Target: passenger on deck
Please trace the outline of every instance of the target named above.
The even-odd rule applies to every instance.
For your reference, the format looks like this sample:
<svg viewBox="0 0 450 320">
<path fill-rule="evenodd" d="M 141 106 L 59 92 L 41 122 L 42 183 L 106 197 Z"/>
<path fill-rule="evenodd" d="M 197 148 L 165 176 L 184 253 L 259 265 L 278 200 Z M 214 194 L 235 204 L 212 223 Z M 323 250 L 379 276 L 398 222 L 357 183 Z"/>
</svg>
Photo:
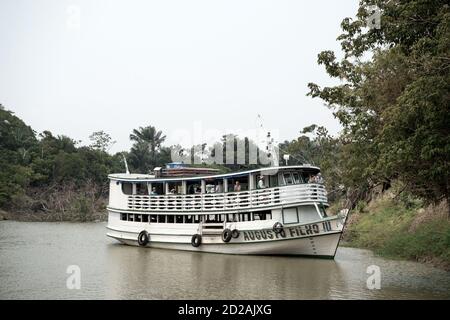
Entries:
<svg viewBox="0 0 450 320">
<path fill-rule="evenodd" d="M 258 187 L 259 189 L 263 189 L 265 188 L 264 181 L 263 177 L 261 176 L 260 175 L 258 182 Z"/>
<path fill-rule="evenodd" d="M 234 192 L 240 192 L 241 190 L 241 186 L 239 182 L 240 181 L 236 181 L 234 187 Z"/>
<path fill-rule="evenodd" d="M 151 192 L 150 195 L 158 195 L 156 191 L 156 189 L 157 188 L 153 187 Z"/>
<path fill-rule="evenodd" d="M 223 188 L 221 183 L 220 182 L 216 185 L 215 189 L 215 193 L 223 193 Z"/>
<path fill-rule="evenodd" d="M 323 178 L 321 174 L 322 173 L 318 173 L 318 175 L 316 177 L 316 183 L 322 184 L 324 183 Z"/>
<path fill-rule="evenodd" d="M 312 175 L 310 175 L 308 181 L 308 183 L 316 183 L 316 176 Z"/>
</svg>

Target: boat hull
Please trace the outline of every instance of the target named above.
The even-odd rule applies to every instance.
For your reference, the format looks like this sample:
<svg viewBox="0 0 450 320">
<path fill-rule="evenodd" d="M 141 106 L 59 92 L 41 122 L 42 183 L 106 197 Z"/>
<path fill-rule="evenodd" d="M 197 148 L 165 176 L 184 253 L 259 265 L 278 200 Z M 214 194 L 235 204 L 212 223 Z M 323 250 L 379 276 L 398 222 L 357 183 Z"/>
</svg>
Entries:
<svg viewBox="0 0 450 320">
<path fill-rule="evenodd" d="M 341 236 L 341 232 L 335 232 L 326 234 L 284 239 L 284 238 L 265 241 L 256 241 L 231 243 L 203 243 L 198 247 L 193 247 L 190 243 L 151 241 L 145 246 L 149 248 L 154 248 L 180 250 L 202 252 L 228 254 L 259 255 L 284 255 L 307 256 L 326 258 L 334 258 Z M 137 240 L 124 238 L 110 230 L 107 235 L 127 245 L 139 246 Z"/>
</svg>

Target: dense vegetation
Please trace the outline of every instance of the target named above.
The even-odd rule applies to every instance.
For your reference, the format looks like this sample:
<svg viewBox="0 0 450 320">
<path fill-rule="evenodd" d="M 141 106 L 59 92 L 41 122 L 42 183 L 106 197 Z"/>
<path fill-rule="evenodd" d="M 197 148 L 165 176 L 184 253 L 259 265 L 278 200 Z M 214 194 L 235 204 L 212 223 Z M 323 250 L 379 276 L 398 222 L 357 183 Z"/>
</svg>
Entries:
<svg viewBox="0 0 450 320">
<path fill-rule="evenodd" d="M 345 18 L 341 25 L 343 32 L 338 38 L 343 51 L 338 55 L 330 50 L 318 53 L 318 63 L 324 66 L 328 74 L 340 82 L 336 86 L 322 87 L 318 84 L 310 83 L 308 96 L 323 99 L 344 128 L 337 137 L 330 136 L 326 128 L 312 125 L 303 129 L 297 139 L 280 143 L 280 163 L 284 154 L 291 154 L 290 164 L 311 163 L 322 167 L 331 200 L 336 208 L 346 206 L 355 210 L 358 217 L 350 228 L 351 242 L 383 253 L 418 258 L 434 244 L 432 255 L 448 260 L 450 201 L 450 12 L 447 1 L 439 0 L 362 0 L 355 18 Z M 113 142 L 109 135 L 101 131 L 91 134 L 92 145 L 84 146 L 66 136 L 55 136 L 48 131 L 37 134 L 11 112 L 0 107 L 0 208 L 59 214 L 58 219 L 68 219 L 66 212 L 77 212 L 76 219 L 86 219 L 86 213 L 101 209 L 107 192 L 107 173 L 123 171 L 122 154 L 110 155 L 108 151 Z M 133 172 L 145 172 L 171 161 L 171 148 L 164 146 L 165 135 L 152 126 L 135 129 L 130 135 L 133 145 L 130 151 L 124 153 Z M 207 155 L 214 157 L 215 150 L 221 150 L 226 160 L 226 150 L 225 137 L 210 147 L 205 144 L 185 150 L 179 146 L 173 146 L 181 153 L 191 152 L 192 158 L 226 171 L 254 168 L 255 164 L 209 164 Z M 426 209 L 427 214 L 432 216 L 436 212 L 447 212 L 447 217 L 435 214 L 435 219 L 426 219 L 416 229 L 420 207 L 441 209 Z M 246 145 L 245 159 L 249 160 L 248 150 L 255 143 L 243 136 L 235 141 L 234 150 L 240 142 Z M 371 25 L 372 19 L 378 19 L 370 10 L 372 4 L 379 8 L 379 25 Z M 370 205 L 370 201 L 376 198 L 381 205 Z M 369 202 L 370 213 L 362 208 Z"/>
<path fill-rule="evenodd" d="M 324 128 L 308 127 L 298 140 L 285 143 L 284 147 L 293 153 L 306 154 L 319 164 L 329 179 L 328 184 L 340 206 L 345 205 L 355 210 L 348 228 L 347 239 L 353 245 L 369 248 L 384 255 L 423 260 L 436 260 L 450 266 L 450 53 L 450 7 L 447 1 L 433 0 L 382 0 L 378 1 L 362 0 L 355 18 L 345 18 L 342 23 L 343 34 L 338 37 L 342 50 L 341 60 L 333 51 L 324 51 L 318 54 L 318 63 L 324 66 L 328 74 L 339 81 L 339 85 L 324 87 L 313 83 L 309 83 L 309 96 L 324 100 L 344 128 L 337 138 L 329 137 Z M 312 139 L 305 134 L 315 130 L 318 134 Z M 372 5 L 379 7 L 379 16 L 375 16 Z M 374 18 L 378 24 L 373 28 Z"/>
<path fill-rule="evenodd" d="M 39 220 L 83 220 L 101 219 L 104 214 L 108 191 L 108 174 L 115 172 L 125 172 L 123 158 L 126 158 L 132 172 L 139 173 L 149 173 L 155 167 L 171 162 L 171 149 L 177 150 L 182 153 L 191 152 L 190 162 L 196 160 L 196 165 L 205 166 L 207 161 L 214 156 L 214 151 L 221 149 L 224 164 L 227 156 L 226 136 L 211 146 L 204 144 L 198 148 L 194 146 L 186 150 L 178 146 L 167 147 L 163 145 L 166 136 L 153 126 L 141 127 L 132 131 L 129 139 L 134 143 L 129 151 L 117 153 L 113 155 L 108 152 L 114 143 L 110 135 L 102 131 L 92 133 L 90 146 L 79 146 L 79 142 L 62 135 L 54 136 L 49 130 L 38 134 L 10 111 L 0 105 L 0 208 L 14 214 L 13 218 Z M 256 167 L 257 164 L 229 164 L 209 165 L 222 171 L 241 170 Z M 236 137 L 234 144 L 235 157 L 237 157 L 238 144 L 242 142 L 245 146 L 247 163 L 250 145 L 254 143 L 249 139 Z M 262 152 L 255 146 L 258 153 Z"/>
<path fill-rule="evenodd" d="M 309 84 L 309 95 L 322 99 L 332 110 L 344 128 L 339 140 L 341 146 L 337 161 L 342 175 L 340 181 L 349 189 L 359 190 L 358 197 L 379 185 L 389 187 L 393 180 L 401 180 L 405 190 L 429 202 L 437 203 L 443 200 L 450 201 L 450 119 L 449 115 L 450 101 L 450 8 L 446 0 L 384 0 L 376 1 L 362 0 L 355 19 L 345 18 L 341 25 L 344 33 L 338 37 L 343 51 L 343 59 L 338 59 L 333 51 L 323 51 L 318 56 L 318 63 L 325 66 L 327 74 L 341 81 L 339 85 L 323 88 L 313 83 Z M 377 5 L 381 15 L 378 27 L 368 28 L 372 16 L 369 5 Z"/>
</svg>

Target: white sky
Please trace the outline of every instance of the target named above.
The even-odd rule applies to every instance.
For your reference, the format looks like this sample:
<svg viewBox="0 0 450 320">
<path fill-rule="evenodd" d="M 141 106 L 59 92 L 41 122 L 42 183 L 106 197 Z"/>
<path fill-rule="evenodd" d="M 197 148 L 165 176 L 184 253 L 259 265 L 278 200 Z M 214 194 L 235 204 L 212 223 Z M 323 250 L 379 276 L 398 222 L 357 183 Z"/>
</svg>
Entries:
<svg viewBox="0 0 450 320">
<path fill-rule="evenodd" d="M 324 85 L 332 83 L 322 66 L 317 65 L 317 53 L 328 49 L 339 51 L 340 47 L 336 39 L 340 32 L 340 23 L 344 17 L 356 15 L 358 1 L 307 0 L 238 0 L 160 0 L 156 1 L 94 0 L 0 0 L 0 102 L 39 132 L 49 130 L 54 134 L 64 134 L 88 144 L 90 133 L 100 130 L 108 132 L 117 142 L 111 151 L 128 150 L 131 145 L 129 138 L 132 129 L 140 126 L 153 125 L 168 135 L 167 146 L 179 142 L 179 128 L 192 133 L 200 121 L 203 131 L 214 129 L 222 133 L 240 130 L 255 130 L 258 125 L 257 115 L 261 114 L 263 126 L 278 132 L 280 140 L 295 139 L 302 128 L 313 123 L 326 126 L 333 135 L 341 129 L 322 101 L 306 97 L 308 81 Z"/>
</svg>

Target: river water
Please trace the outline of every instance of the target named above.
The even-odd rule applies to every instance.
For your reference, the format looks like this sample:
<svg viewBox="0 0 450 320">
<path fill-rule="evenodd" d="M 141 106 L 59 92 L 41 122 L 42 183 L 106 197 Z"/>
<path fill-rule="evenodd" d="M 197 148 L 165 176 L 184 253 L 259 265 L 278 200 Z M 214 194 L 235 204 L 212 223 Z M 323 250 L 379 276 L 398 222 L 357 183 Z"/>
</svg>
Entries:
<svg viewBox="0 0 450 320">
<path fill-rule="evenodd" d="M 105 223 L 55 223 L 0 221 L 0 299 L 450 299 L 450 273 L 419 263 L 389 260 L 377 257 L 367 250 L 339 247 L 335 260 L 312 259 L 293 257 L 241 256 L 187 252 L 126 246 L 106 237 Z M 380 289 L 369 289 L 367 285 L 368 274 L 366 269 L 372 265 L 380 267 Z M 69 266 L 78 266 L 80 273 L 80 289 L 67 289 L 67 279 L 74 276 L 67 272 Z"/>
</svg>

